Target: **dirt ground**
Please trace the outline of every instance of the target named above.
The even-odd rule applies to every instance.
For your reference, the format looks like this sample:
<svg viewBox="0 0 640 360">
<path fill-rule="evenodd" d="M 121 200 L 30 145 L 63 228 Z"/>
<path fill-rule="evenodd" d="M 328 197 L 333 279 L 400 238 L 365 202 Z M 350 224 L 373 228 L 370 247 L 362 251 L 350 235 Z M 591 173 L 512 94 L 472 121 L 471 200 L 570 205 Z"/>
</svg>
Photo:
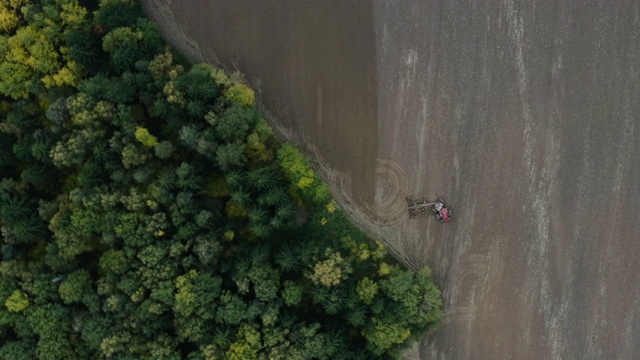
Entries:
<svg viewBox="0 0 640 360">
<path fill-rule="evenodd" d="M 399 258 L 416 269 L 429 264 L 443 293 L 446 314 L 440 328 L 406 354 L 409 359 L 640 359 L 640 345 L 640 149 L 640 1 L 510 1 L 499 2 L 263 0 L 194 0 L 190 1 L 148 0 L 142 1 L 169 41 L 191 57 L 243 72 L 256 90 L 268 120 L 283 136 L 299 145 L 314 161 L 342 205 L 361 226 L 382 239 Z M 454 222 L 444 225 L 432 218 L 408 219 L 404 200 L 407 194 L 443 195 L 457 213 Z"/>
</svg>

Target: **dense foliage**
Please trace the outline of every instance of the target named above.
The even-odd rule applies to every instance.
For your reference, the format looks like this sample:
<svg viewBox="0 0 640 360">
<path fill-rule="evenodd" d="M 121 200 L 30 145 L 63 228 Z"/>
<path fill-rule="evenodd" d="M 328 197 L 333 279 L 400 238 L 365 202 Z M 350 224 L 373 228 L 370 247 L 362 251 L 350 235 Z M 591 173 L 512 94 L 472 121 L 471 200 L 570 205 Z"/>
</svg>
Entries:
<svg viewBox="0 0 640 360">
<path fill-rule="evenodd" d="M 0 3 L 0 244 L 0 359 L 367 359 L 395 357 L 402 345 L 423 335 L 439 322 L 440 298 L 427 270 L 417 274 L 394 263 L 381 244 L 352 227 L 304 157 L 291 146 L 278 143 L 253 104 L 253 92 L 239 80 L 209 66 L 177 61 L 134 0 L 103 0 L 96 9 L 87 9 L 74 0 L 10 0 Z"/>
</svg>

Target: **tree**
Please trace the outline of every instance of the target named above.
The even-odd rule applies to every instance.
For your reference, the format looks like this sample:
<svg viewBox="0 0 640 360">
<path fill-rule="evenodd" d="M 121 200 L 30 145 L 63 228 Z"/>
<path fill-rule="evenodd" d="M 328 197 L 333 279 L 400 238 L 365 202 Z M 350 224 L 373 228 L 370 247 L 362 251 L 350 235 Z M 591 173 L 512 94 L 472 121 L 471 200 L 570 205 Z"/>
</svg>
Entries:
<svg viewBox="0 0 640 360">
<path fill-rule="evenodd" d="M 117 28 L 133 26 L 142 15 L 140 5 L 138 2 L 131 0 L 104 0 L 100 2 L 100 7 L 97 13 L 96 21 L 106 31 L 110 31 Z"/>
<path fill-rule="evenodd" d="M 265 166 L 258 167 L 248 172 L 247 176 L 247 180 L 248 184 L 258 191 L 264 191 L 272 189 L 277 185 L 279 180 L 281 180 L 276 172 L 276 169 L 272 166 L 267 165 Z"/>
<path fill-rule="evenodd" d="M 15 158 L 13 152 L 14 137 L 4 133 L 0 132 L 0 169 L 7 168 L 15 162 Z M 3 170 L 3 174 L 8 174 L 8 169 L 6 173 Z"/>
<path fill-rule="evenodd" d="M 325 260 L 320 261 L 313 265 L 313 273 L 311 273 L 307 276 L 317 285 L 322 285 L 328 287 L 339 285 L 342 280 L 346 279 L 348 274 L 352 271 L 350 264 L 347 263 L 339 252 L 335 252 L 328 247 L 325 252 Z"/>
<path fill-rule="evenodd" d="M 249 130 L 256 125 L 260 118 L 259 114 L 253 106 L 248 108 L 233 104 L 217 118 L 215 129 L 216 136 L 221 142 L 244 141 Z"/>
<path fill-rule="evenodd" d="M 87 270 L 80 270 L 73 272 L 63 281 L 62 281 L 58 290 L 60 297 L 65 304 L 82 303 L 86 305 L 92 312 L 98 312 L 99 301 L 92 287 L 93 280 Z"/>
<path fill-rule="evenodd" d="M 144 164 L 148 160 L 150 159 L 150 155 L 149 151 L 134 144 L 126 144 L 123 149 L 121 154 L 122 158 L 122 163 L 126 170 L 127 169 Z"/>
<path fill-rule="evenodd" d="M 282 293 L 282 298 L 285 304 L 289 306 L 295 306 L 301 303 L 303 294 L 303 290 L 302 286 L 298 285 L 292 281 L 288 281 L 290 280 L 284 282 Z"/>
<path fill-rule="evenodd" d="M 231 345 L 226 353 L 227 358 L 231 360 L 249 360 L 258 359 L 258 353 L 261 348 L 260 335 L 256 330 L 244 325 L 239 331 L 237 335 L 238 340 Z"/>
<path fill-rule="evenodd" d="M 5 302 L 5 305 L 8 310 L 14 312 L 21 312 L 29 306 L 29 301 L 27 295 L 23 292 L 19 290 L 15 290 L 7 299 Z"/>
<path fill-rule="evenodd" d="M 410 329 L 402 327 L 401 325 L 395 322 L 390 322 L 382 321 L 374 317 L 372 321 L 373 325 L 363 332 L 368 341 L 367 347 L 376 355 L 382 355 L 394 345 L 402 344 L 407 339 L 411 333 Z"/>
<path fill-rule="evenodd" d="M 242 141 L 237 141 L 235 142 L 226 144 L 219 146 L 216 155 L 216 163 L 224 172 L 228 172 L 234 168 L 242 166 L 246 162 L 246 158 L 243 152 L 244 148 L 244 145 Z"/>
<path fill-rule="evenodd" d="M 129 27 L 120 27 L 114 29 L 103 38 L 102 47 L 105 52 L 109 53 L 111 62 L 116 69 L 121 71 L 132 70 L 135 60 L 142 58 L 143 55 L 139 40 L 144 34 Z"/>
<path fill-rule="evenodd" d="M 233 325 L 237 325 L 247 318 L 248 312 L 247 314 L 248 307 L 241 298 L 236 295 L 232 295 L 229 291 L 225 291 L 220 298 L 220 304 L 215 319 L 217 323 Z"/>
<path fill-rule="evenodd" d="M 271 137 L 273 135 L 269 132 L 261 135 L 257 129 L 249 135 L 247 139 L 247 145 L 245 151 L 245 153 L 249 159 L 259 162 L 267 162 L 273 160 L 273 150 L 268 147 L 266 143 Z M 257 124 L 256 128 L 262 128 L 266 125 L 262 119 Z"/>
<path fill-rule="evenodd" d="M 270 266 L 265 264 L 266 265 L 254 265 L 249 271 L 247 275 L 252 284 L 255 295 L 258 300 L 266 302 L 273 300 L 277 297 L 280 289 L 280 272 Z"/>
<path fill-rule="evenodd" d="M 278 150 L 277 154 L 279 163 L 284 172 L 291 182 L 293 184 L 302 191 L 305 196 L 316 203 L 328 203 L 330 200 L 330 193 L 327 187 L 312 170 L 308 161 L 290 144 L 285 144 Z"/>
<path fill-rule="evenodd" d="M 138 127 L 135 132 L 135 138 L 144 146 L 153 148 L 154 147 L 159 144 L 158 143 L 157 138 L 149 133 L 149 132 L 146 128 Z"/>
<path fill-rule="evenodd" d="M 112 123 L 117 126 L 122 126 L 133 121 L 132 107 L 126 104 L 132 102 L 136 92 L 136 86 L 129 81 L 124 77 L 109 77 L 105 74 L 99 73 L 91 78 L 87 78 L 81 81 L 78 87 L 81 93 L 93 99 L 106 101 L 107 103 L 116 104 L 117 109 Z"/>
<path fill-rule="evenodd" d="M 231 86 L 225 90 L 224 95 L 227 100 L 235 104 L 243 106 L 251 106 L 254 102 L 254 92 L 244 84 L 239 84 L 239 83 Z"/>
<path fill-rule="evenodd" d="M 170 141 L 160 141 L 154 148 L 155 155 L 159 158 L 163 160 L 169 159 L 175 151 L 175 148 Z"/>
<path fill-rule="evenodd" d="M 123 250 L 110 249 L 104 253 L 100 259 L 100 267 L 105 273 L 110 274 L 117 275 L 124 274 L 129 268 L 129 262 L 125 253 Z"/>
<path fill-rule="evenodd" d="M 204 104 L 215 102 L 220 93 L 218 86 L 216 86 L 212 75 L 213 69 L 210 65 L 204 64 L 196 64 L 185 74 L 178 75 L 175 79 L 175 88 L 179 93 L 184 94 L 185 99 L 191 99 L 184 105 L 191 103 L 191 107 L 196 106 L 198 103 L 200 107 Z M 202 117 L 206 112 L 204 108 L 198 111 L 190 110 L 189 113 L 193 116 Z"/>
<path fill-rule="evenodd" d="M 358 281 L 357 292 L 359 297 L 365 304 L 370 305 L 372 302 L 378 291 L 378 285 L 373 281 L 367 277 L 364 277 L 362 280 Z"/>
<path fill-rule="evenodd" d="M 32 244 L 43 238 L 47 234 L 42 221 L 37 215 L 33 201 L 25 196 L 14 196 L 6 193 L 0 190 L 0 219 L 2 234 L 6 243 L 13 244 Z"/>
<path fill-rule="evenodd" d="M 46 114 L 46 118 L 51 121 L 57 124 L 61 124 L 70 118 L 69 111 L 67 107 L 67 98 L 63 97 L 60 97 L 54 101 L 47 109 Z"/>
<path fill-rule="evenodd" d="M 26 342 L 11 341 L 7 342 L 0 347 L 0 358 L 6 359 L 23 360 L 30 360 L 36 358 L 36 355 L 34 351 L 34 347 L 28 345 L 31 345 Z"/>
<path fill-rule="evenodd" d="M 92 74 L 104 64 L 105 55 L 101 47 L 101 39 L 88 24 L 72 28 L 65 32 L 64 39 L 67 49 L 67 53 L 70 61 L 79 65 L 86 73 Z"/>
<path fill-rule="evenodd" d="M 148 61 L 159 52 L 162 50 L 161 39 L 155 28 L 154 23 L 144 18 L 138 17 L 135 21 L 135 25 L 116 27 L 110 30 L 104 37 L 102 43 L 102 49 L 109 54 L 110 62 L 115 69 L 120 72 L 130 71 L 134 70 L 136 61 Z M 123 3 L 115 5 L 115 2 L 108 1 L 104 8 L 109 9 L 109 12 L 120 12 L 126 8 L 120 7 Z M 126 15 L 119 19 L 114 22 L 123 21 L 127 21 L 130 15 Z M 114 19 L 110 18 L 105 20 L 110 21 Z"/>
<path fill-rule="evenodd" d="M 178 314 L 186 317 L 190 315 L 194 312 L 197 305 L 196 298 L 196 294 L 192 291 L 193 283 L 198 275 L 195 270 L 190 270 L 187 274 L 180 276 L 176 279 L 176 287 L 177 291 L 175 296 L 174 311 Z"/>
</svg>

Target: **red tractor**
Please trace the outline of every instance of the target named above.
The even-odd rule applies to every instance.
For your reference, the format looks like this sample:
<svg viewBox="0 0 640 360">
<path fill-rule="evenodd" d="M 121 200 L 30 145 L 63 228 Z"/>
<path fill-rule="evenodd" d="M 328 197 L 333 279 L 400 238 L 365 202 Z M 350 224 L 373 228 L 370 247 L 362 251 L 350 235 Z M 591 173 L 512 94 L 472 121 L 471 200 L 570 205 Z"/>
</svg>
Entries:
<svg viewBox="0 0 640 360">
<path fill-rule="evenodd" d="M 422 215 L 428 215 L 432 212 L 440 222 L 449 222 L 453 216 L 451 209 L 447 207 L 443 199 L 439 197 L 433 202 L 429 202 L 429 196 L 407 196 L 406 199 L 408 205 L 409 217 L 416 217 Z"/>
</svg>

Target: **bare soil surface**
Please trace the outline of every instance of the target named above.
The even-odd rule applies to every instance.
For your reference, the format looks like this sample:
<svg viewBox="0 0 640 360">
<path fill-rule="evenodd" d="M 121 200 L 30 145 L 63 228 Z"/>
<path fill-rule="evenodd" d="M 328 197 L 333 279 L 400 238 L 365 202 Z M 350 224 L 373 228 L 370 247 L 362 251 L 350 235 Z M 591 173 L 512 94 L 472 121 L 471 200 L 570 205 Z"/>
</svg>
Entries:
<svg viewBox="0 0 640 360">
<path fill-rule="evenodd" d="M 429 264 L 443 293 L 446 315 L 440 328 L 406 354 L 409 359 L 640 359 L 640 102 L 640 1 L 536 1 L 470 2 L 410 1 L 194 0 L 190 1 L 144 0 L 145 6 L 170 41 L 194 60 L 205 61 L 245 73 L 249 84 L 256 88 L 267 119 L 283 136 L 299 145 L 314 161 L 341 204 L 361 226 L 382 239 L 403 262 L 417 269 Z M 442 195 L 453 207 L 457 218 L 444 226 L 432 218 L 408 219 L 404 197 L 408 194 Z"/>
</svg>

